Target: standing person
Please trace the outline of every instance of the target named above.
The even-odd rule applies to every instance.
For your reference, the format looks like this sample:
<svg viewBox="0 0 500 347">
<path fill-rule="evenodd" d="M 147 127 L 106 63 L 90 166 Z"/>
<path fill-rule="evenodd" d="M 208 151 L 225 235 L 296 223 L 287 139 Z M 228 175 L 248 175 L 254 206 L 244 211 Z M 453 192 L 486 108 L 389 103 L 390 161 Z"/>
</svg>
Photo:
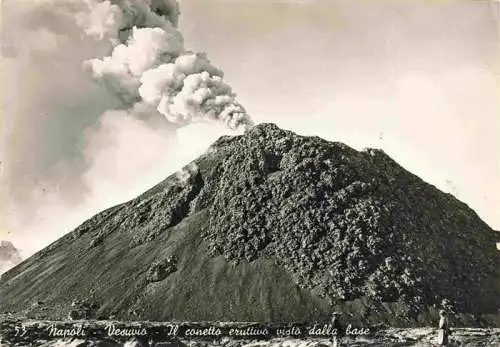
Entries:
<svg viewBox="0 0 500 347">
<path fill-rule="evenodd" d="M 445 310 L 440 310 L 439 314 L 440 316 L 439 326 L 438 339 L 438 344 L 442 346 L 446 346 L 448 343 L 448 338 L 450 334 L 449 323 L 447 315 Z"/>
<path fill-rule="evenodd" d="M 340 314 L 338 312 L 334 312 L 332 315 L 331 322 L 332 328 L 336 330 L 334 330 L 334 334 L 332 337 L 332 346 L 335 347 L 340 347 L 342 338 L 344 335 L 344 331 L 339 318 Z"/>
</svg>

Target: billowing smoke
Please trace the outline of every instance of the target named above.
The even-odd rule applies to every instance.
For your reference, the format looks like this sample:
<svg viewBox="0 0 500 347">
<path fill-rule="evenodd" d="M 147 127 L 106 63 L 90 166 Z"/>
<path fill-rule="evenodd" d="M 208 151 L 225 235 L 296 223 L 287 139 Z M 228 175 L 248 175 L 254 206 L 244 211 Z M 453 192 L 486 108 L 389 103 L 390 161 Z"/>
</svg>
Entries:
<svg viewBox="0 0 500 347">
<path fill-rule="evenodd" d="M 131 104 L 144 103 L 156 110 L 165 117 L 168 122 L 183 126 L 195 121 L 221 121 L 232 129 L 251 126 L 252 122 L 242 105 L 238 103 L 232 89 L 223 79 L 223 72 L 212 64 L 205 54 L 186 51 L 182 35 L 176 28 L 179 10 L 177 2 L 168 0 L 146 1 L 123 0 L 111 5 L 101 5 L 95 17 L 105 19 L 106 25 L 98 25 L 99 28 L 111 28 L 118 29 L 116 35 L 110 39 L 116 44 L 110 56 L 88 60 L 87 65 L 92 70 L 93 76 L 117 92 L 123 100 Z M 111 25 L 107 22 L 121 21 L 120 25 Z M 102 38 L 106 36 L 102 30 L 97 33 Z M 117 6 L 124 12 L 118 13 Z M 105 17 L 101 11 L 108 12 Z"/>
<path fill-rule="evenodd" d="M 228 133 L 240 133 L 253 123 L 244 109 L 238 102 L 230 86 L 224 82 L 222 70 L 215 68 L 205 55 L 186 50 L 182 35 L 177 29 L 179 18 L 179 5 L 173 0 L 2 0 L 2 44 L 1 51 L 2 85 L 8 86 L 2 96 L 2 113 L 7 117 L 0 117 L 0 203 L 0 230 L 11 230 L 10 236 L 0 235 L 0 239 L 11 240 L 25 258 L 53 241 L 99 211 L 136 196 L 196 157 L 219 136 Z"/>
</svg>

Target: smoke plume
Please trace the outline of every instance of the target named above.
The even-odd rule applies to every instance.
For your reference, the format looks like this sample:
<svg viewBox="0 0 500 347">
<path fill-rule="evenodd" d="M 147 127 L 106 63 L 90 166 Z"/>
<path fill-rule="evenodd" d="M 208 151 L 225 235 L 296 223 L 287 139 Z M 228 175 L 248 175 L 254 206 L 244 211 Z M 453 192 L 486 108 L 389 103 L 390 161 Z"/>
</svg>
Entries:
<svg viewBox="0 0 500 347">
<path fill-rule="evenodd" d="M 1 238 L 11 240 L 25 257 L 53 241 L 99 211 L 132 198 L 150 187 L 194 158 L 219 136 L 227 132 L 240 133 L 253 123 L 228 84 L 224 82 L 222 71 L 214 66 L 204 54 L 189 52 L 184 45 L 184 40 L 177 28 L 179 20 L 179 6 L 176 0 L 2 0 L 2 82 L 4 89 L 2 104 L 0 155 L 0 229 L 12 232 Z"/>
<path fill-rule="evenodd" d="M 133 2 L 126 0 L 105 8 L 109 15 L 99 17 L 112 21 L 120 20 L 121 24 L 110 26 L 118 29 L 117 35 L 111 38 L 116 44 L 110 56 L 88 60 L 87 64 L 93 72 L 93 76 L 115 90 L 124 101 L 135 104 L 142 102 L 155 109 L 165 117 L 168 122 L 183 126 L 195 121 L 220 120 L 232 129 L 251 126 L 252 122 L 242 105 L 238 103 L 232 89 L 223 79 L 223 72 L 212 64 L 205 54 L 186 51 L 183 38 L 176 26 L 178 19 L 178 4 L 174 1 Z M 117 12 L 113 6 L 120 7 L 123 12 L 121 16 L 113 14 Z M 99 30 L 99 36 L 104 37 L 103 32 Z"/>
</svg>

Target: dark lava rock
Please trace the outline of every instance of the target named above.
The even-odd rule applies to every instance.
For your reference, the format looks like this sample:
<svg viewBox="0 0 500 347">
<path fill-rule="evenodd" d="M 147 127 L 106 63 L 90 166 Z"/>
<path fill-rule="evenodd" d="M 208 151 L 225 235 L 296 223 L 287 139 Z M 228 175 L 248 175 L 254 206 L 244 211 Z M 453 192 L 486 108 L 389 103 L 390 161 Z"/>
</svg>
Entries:
<svg viewBox="0 0 500 347">
<path fill-rule="evenodd" d="M 170 257 L 166 259 L 158 262 L 153 263 L 148 270 L 147 277 L 148 282 L 156 282 L 161 281 L 174 272 L 177 271 L 176 262 L 177 261 L 176 257 Z"/>
<path fill-rule="evenodd" d="M 375 317 L 376 321 L 394 324 L 407 321 L 432 322 L 436 319 L 435 307 L 445 305 L 456 312 L 475 315 L 486 313 L 497 314 L 500 307 L 500 254 L 495 247 L 500 235 L 489 227 L 468 206 L 405 170 L 380 150 L 357 151 L 341 143 L 329 142 L 317 137 L 302 137 L 268 123 L 252 127 L 244 136 L 221 137 L 206 153 L 179 172 L 133 200 L 102 212 L 3 276 L 0 285 L 0 310 L 21 311 L 34 296 L 55 307 L 49 315 L 60 316 L 58 307 L 66 305 L 65 297 L 94 289 L 103 313 L 116 308 L 118 316 L 125 316 L 133 309 L 141 319 L 243 320 L 282 319 L 320 319 L 328 315 L 332 306 L 351 312 L 351 318 Z M 164 261 L 171 253 L 179 257 L 174 261 Z M 33 276 L 34 271 L 41 271 L 42 275 Z"/>
<path fill-rule="evenodd" d="M 203 179 L 206 183 L 199 197 L 198 208 L 208 208 L 210 218 L 204 229 L 204 237 L 208 240 L 212 254 L 235 260 L 252 260 L 265 255 L 272 257 L 293 275 L 299 285 L 336 301 L 368 296 L 380 301 L 403 301 L 419 309 L 445 298 L 452 301 L 459 310 L 485 311 L 498 304 L 498 278 L 495 274 L 499 264 L 499 254 L 495 247 L 499 234 L 490 229 L 471 209 L 450 195 L 445 194 L 408 172 L 379 150 L 356 151 L 343 144 L 328 142 L 316 137 L 301 137 L 272 125 L 255 126 L 245 136 L 222 140 L 212 147 L 221 157 Z"/>
<path fill-rule="evenodd" d="M 76 310 L 73 309 L 68 312 L 68 320 L 76 320 L 83 319 L 85 316 L 80 311 Z"/>
<path fill-rule="evenodd" d="M 71 307 L 68 313 L 68 319 L 72 320 L 85 319 L 94 319 L 97 317 L 97 313 L 100 305 L 92 299 L 86 299 L 84 300 L 75 300 L 71 303 Z"/>
</svg>

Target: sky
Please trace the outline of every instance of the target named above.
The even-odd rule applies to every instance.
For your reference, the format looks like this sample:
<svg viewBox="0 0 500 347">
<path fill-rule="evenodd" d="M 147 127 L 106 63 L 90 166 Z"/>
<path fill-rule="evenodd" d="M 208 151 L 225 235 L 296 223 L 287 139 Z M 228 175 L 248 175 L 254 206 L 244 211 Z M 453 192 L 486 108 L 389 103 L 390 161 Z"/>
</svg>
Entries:
<svg viewBox="0 0 500 347">
<path fill-rule="evenodd" d="M 255 122 L 272 122 L 298 133 L 344 142 L 357 149 L 368 147 L 381 148 L 404 167 L 440 189 L 453 194 L 472 208 L 493 228 L 500 230 L 500 47 L 499 4 L 492 1 L 380 1 L 314 0 L 304 1 L 181 0 L 179 28 L 188 49 L 205 52 L 213 64 L 224 71 L 224 77 Z M 47 245 L 100 210 L 132 198 L 200 155 L 219 135 L 236 133 L 220 124 L 194 124 L 181 128 L 171 128 L 156 114 L 124 111 L 123 101 L 103 83 L 96 83 L 82 66 L 82 61 L 107 55 L 112 47 L 105 41 L 82 36 L 75 26 L 74 11 L 79 11 L 78 0 L 71 1 L 72 7 L 58 5 L 57 0 L 2 0 L 2 80 L 0 210 L 0 238 L 11 239 L 27 256 Z"/>
</svg>

